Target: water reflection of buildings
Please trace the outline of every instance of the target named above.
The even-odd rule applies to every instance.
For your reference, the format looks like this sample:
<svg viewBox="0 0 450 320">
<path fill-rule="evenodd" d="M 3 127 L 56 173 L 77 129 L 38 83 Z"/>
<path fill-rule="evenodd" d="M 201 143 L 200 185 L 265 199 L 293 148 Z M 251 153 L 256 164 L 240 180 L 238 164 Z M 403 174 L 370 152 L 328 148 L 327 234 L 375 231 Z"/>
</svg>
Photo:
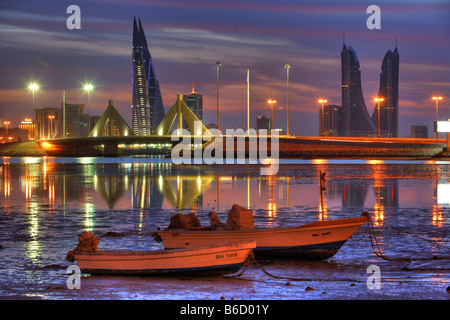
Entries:
<svg viewBox="0 0 450 320">
<path fill-rule="evenodd" d="M 390 179 L 388 180 L 381 180 L 372 182 L 367 180 L 338 182 L 328 181 L 327 188 L 327 193 L 329 198 L 336 198 L 341 197 L 343 210 L 350 207 L 365 209 L 368 201 L 373 196 L 375 199 L 376 203 L 379 207 L 397 209 L 399 204 L 399 195 L 398 197 L 399 188 L 398 179 Z"/>
<path fill-rule="evenodd" d="M 36 163 L 27 159 L 28 163 L 18 165 L 7 163 L 0 165 L 1 184 L 0 199 L 3 207 L 25 203 L 29 212 L 33 211 L 37 215 L 44 209 L 48 211 L 63 210 L 67 207 L 80 209 L 84 212 L 86 227 L 93 228 L 96 211 L 100 209 L 144 209 L 158 210 L 162 209 L 205 210 L 227 211 L 235 203 L 254 209 L 263 209 L 269 219 L 274 219 L 282 212 L 289 212 L 289 208 L 300 206 L 314 209 L 316 206 L 320 219 L 327 219 L 331 210 L 338 208 L 347 213 L 370 211 L 375 221 L 381 224 L 388 214 L 397 212 L 399 205 L 399 179 L 379 174 L 375 170 L 373 175 L 352 179 L 351 177 L 338 179 L 327 178 L 323 204 L 320 199 L 319 179 L 315 178 L 305 180 L 301 178 L 273 176 L 227 175 L 220 176 L 207 174 L 203 171 L 195 169 L 181 170 L 170 164 L 89 164 L 77 166 L 56 164 L 48 162 Z M 436 182 L 435 199 L 425 199 L 424 205 L 429 206 L 432 216 L 432 224 L 443 225 L 442 206 L 450 206 L 450 200 L 445 202 L 444 197 L 450 193 L 450 189 L 445 189 L 449 184 Z"/>
<path fill-rule="evenodd" d="M 150 208 L 155 209 L 161 209 L 165 198 L 171 205 L 174 209 L 190 209 L 195 211 L 203 209 L 203 193 L 210 188 L 213 177 L 187 176 L 178 175 L 176 176 L 162 176 L 164 175 L 154 176 L 141 175 L 138 177 L 134 177 L 132 188 L 132 207 L 142 209 Z"/>
</svg>

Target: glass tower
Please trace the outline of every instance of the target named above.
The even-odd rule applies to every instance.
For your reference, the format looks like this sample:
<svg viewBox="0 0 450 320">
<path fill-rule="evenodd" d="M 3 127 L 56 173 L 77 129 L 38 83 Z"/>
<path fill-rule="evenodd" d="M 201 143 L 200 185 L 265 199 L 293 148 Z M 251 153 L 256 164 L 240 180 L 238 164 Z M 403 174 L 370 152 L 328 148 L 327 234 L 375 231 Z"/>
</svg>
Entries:
<svg viewBox="0 0 450 320">
<path fill-rule="evenodd" d="M 352 47 L 347 47 L 344 42 L 341 54 L 342 86 L 342 132 L 343 136 L 371 136 L 376 135 L 377 131 L 372 122 L 367 110 L 364 100 L 361 83 L 361 74 L 359 61 L 355 51 Z"/>
<path fill-rule="evenodd" d="M 379 92 L 379 97 L 385 99 L 380 104 L 380 135 L 384 137 L 398 137 L 398 95 L 399 73 L 399 54 L 396 45 L 394 51 L 388 50 L 384 57 L 381 68 Z M 378 125 L 378 104 L 376 104 L 372 117 L 373 124 L 377 127 Z"/>
<path fill-rule="evenodd" d="M 160 89 L 158 81 L 156 77 L 153 62 L 148 48 L 147 41 L 139 18 L 139 28 L 134 17 L 133 34 L 133 42 L 132 63 L 133 67 L 132 86 L 132 129 L 136 135 L 151 135 L 156 128 L 165 116 L 164 108 Z"/>
</svg>

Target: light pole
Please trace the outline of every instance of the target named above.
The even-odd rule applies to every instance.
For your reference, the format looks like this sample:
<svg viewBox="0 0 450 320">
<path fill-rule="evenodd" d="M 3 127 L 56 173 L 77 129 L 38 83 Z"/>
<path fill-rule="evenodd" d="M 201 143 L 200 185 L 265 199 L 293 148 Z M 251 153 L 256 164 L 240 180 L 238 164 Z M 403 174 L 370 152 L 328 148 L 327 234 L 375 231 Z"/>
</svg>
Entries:
<svg viewBox="0 0 450 320">
<path fill-rule="evenodd" d="M 51 139 L 53 135 L 52 124 L 53 120 L 55 117 L 55 115 L 49 115 L 48 117 L 50 120 L 50 126 L 48 138 Z"/>
<path fill-rule="evenodd" d="M 33 125 L 35 122 L 35 92 L 40 89 L 39 88 L 38 84 L 34 82 L 33 82 L 29 84 L 28 88 L 32 91 L 33 103 L 33 112 L 32 117 Z M 35 132 L 33 129 L 33 133 L 32 135 L 33 141 L 35 138 Z"/>
<path fill-rule="evenodd" d="M 217 127 L 218 133 L 220 129 L 219 120 L 219 70 L 221 65 L 220 61 L 217 61 L 215 64 L 217 72 Z"/>
<path fill-rule="evenodd" d="M 438 115 L 438 104 L 439 100 L 442 100 L 442 96 L 433 96 L 432 99 L 436 101 L 436 125 L 437 127 Z M 436 141 L 438 141 L 438 136 L 439 134 L 437 130 L 436 131 Z"/>
<path fill-rule="evenodd" d="M 5 121 L 3 122 L 6 127 L 6 142 L 9 142 L 8 131 L 8 127 L 10 123 L 10 121 Z"/>
<path fill-rule="evenodd" d="M 287 136 L 291 135 L 289 133 L 289 76 L 290 64 L 286 64 L 285 66 L 287 74 Z"/>
<path fill-rule="evenodd" d="M 274 121 L 273 112 L 273 104 L 277 102 L 276 100 L 269 100 L 267 101 L 270 105 L 271 103 L 271 122 L 270 129 L 272 132 L 273 128 L 273 119 Z"/>
<path fill-rule="evenodd" d="M 90 93 L 93 89 L 94 88 L 92 84 L 88 83 L 84 85 L 84 89 L 88 94 L 88 136 L 91 130 L 90 112 Z"/>
<path fill-rule="evenodd" d="M 321 103 L 321 136 L 324 136 L 324 103 L 327 103 L 327 100 L 325 99 L 319 99 L 318 102 Z"/>
<path fill-rule="evenodd" d="M 380 102 L 384 101 L 384 98 L 377 98 L 373 99 L 377 102 L 378 120 L 378 131 L 377 135 L 379 139 L 381 135 L 380 132 Z"/>
</svg>

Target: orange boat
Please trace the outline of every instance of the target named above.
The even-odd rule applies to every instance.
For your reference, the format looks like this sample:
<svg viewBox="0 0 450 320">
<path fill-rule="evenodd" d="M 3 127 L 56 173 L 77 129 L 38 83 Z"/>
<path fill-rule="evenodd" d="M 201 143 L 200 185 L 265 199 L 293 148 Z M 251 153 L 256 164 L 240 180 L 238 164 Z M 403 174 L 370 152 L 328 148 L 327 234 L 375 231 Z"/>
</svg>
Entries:
<svg viewBox="0 0 450 320">
<path fill-rule="evenodd" d="M 284 258 L 295 259 L 312 259 L 323 260 L 334 256 L 350 237 L 363 225 L 367 222 L 367 218 L 364 212 L 361 217 L 322 221 L 315 222 L 299 226 L 289 227 L 267 228 L 240 230 L 227 229 L 226 226 L 221 230 L 205 227 L 193 227 L 185 229 L 169 228 L 162 230 L 157 230 L 155 234 L 155 240 L 163 242 L 165 249 L 186 248 L 194 248 L 202 246 L 234 241 L 238 242 L 247 241 L 256 241 L 256 248 L 252 250 L 256 257 Z M 243 208 L 238 206 L 238 210 Z"/>
<path fill-rule="evenodd" d="M 241 268 L 256 245 L 254 241 L 247 241 L 238 243 L 217 244 L 195 248 L 171 250 L 153 250 L 147 251 L 125 250 L 102 250 L 95 252 L 74 252 L 74 257 L 82 273 L 97 274 L 136 275 L 167 275 L 178 274 L 201 275 L 213 273 L 216 274 L 228 274 L 236 272 Z"/>
</svg>

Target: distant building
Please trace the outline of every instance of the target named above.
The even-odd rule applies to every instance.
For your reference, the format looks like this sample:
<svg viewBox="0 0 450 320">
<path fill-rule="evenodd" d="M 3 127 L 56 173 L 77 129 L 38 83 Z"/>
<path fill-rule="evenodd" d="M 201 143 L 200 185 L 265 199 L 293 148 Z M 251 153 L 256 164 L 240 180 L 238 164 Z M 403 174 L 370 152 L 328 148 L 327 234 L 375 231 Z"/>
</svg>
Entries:
<svg viewBox="0 0 450 320">
<path fill-rule="evenodd" d="M 264 115 L 262 116 L 258 116 L 256 120 L 256 129 L 259 130 L 263 129 L 270 130 L 271 125 L 270 121 L 271 122 L 270 118 L 268 118 Z"/>
<path fill-rule="evenodd" d="M 399 54 L 396 45 L 394 51 L 388 50 L 384 57 L 381 68 L 379 90 L 379 97 L 385 99 L 380 102 L 380 135 L 384 137 L 398 137 L 398 100 L 399 78 Z M 374 125 L 378 130 L 378 104 L 376 104 L 371 118 Z"/>
<path fill-rule="evenodd" d="M 90 130 L 92 130 L 93 129 L 100 118 L 100 116 L 96 116 L 85 114 L 81 114 L 74 122 L 74 128 L 73 135 L 77 137 L 87 137 L 89 134 L 89 117 L 91 122 L 90 126 Z"/>
<path fill-rule="evenodd" d="M 28 130 L 23 129 L 15 127 L 16 128 L 14 128 L 3 126 L 4 127 L 0 127 L 0 143 L 6 143 L 11 142 L 24 141 L 28 140 Z"/>
<path fill-rule="evenodd" d="M 373 124 L 368 112 L 365 104 L 362 90 L 360 64 L 355 51 L 351 46 L 347 47 L 344 42 L 341 54 L 342 88 L 342 113 L 343 117 L 342 124 L 342 132 L 344 136 L 373 136 L 377 134 L 377 129 Z"/>
<path fill-rule="evenodd" d="M 26 118 L 25 120 L 21 121 L 21 123 L 19 125 L 19 129 L 28 131 L 27 132 L 27 136 L 25 140 L 34 140 L 34 137 L 35 125 L 32 120 L 31 118 Z"/>
<path fill-rule="evenodd" d="M 412 125 L 411 128 L 411 138 L 428 138 L 428 126 L 420 125 Z"/>
<path fill-rule="evenodd" d="M 322 125 L 323 129 L 324 136 L 344 136 L 343 129 L 343 114 L 341 106 L 333 105 L 324 105 L 323 116 L 323 121 L 322 118 L 322 107 L 319 108 L 319 136 L 322 132 Z"/>
<path fill-rule="evenodd" d="M 218 129 L 217 124 L 213 123 L 208 123 L 210 124 L 206 125 L 206 128 L 209 129 Z"/>
<path fill-rule="evenodd" d="M 194 87 L 192 84 L 192 92 L 188 95 L 183 95 L 182 98 L 184 102 L 187 106 L 197 117 L 200 121 L 203 121 L 203 95 L 200 94 L 196 92 Z M 183 127 L 186 128 L 186 124 L 183 124 Z"/>
<path fill-rule="evenodd" d="M 84 104 L 71 104 L 65 103 L 65 126 L 66 132 L 65 137 L 67 138 L 80 137 L 79 124 L 79 117 L 83 114 Z M 64 103 L 61 103 L 61 117 L 62 113 Z M 63 120 L 61 118 L 61 126 Z M 63 136 L 61 130 L 61 138 Z"/>
<path fill-rule="evenodd" d="M 133 33 L 132 68 L 133 73 L 132 76 L 132 129 L 135 135 L 151 135 L 163 119 L 165 114 L 159 83 L 156 77 L 152 58 L 149 51 L 147 42 L 140 19 L 139 20 L 139 28 L 134 18 Z"/>
<path fill-rule="evenodd" d="M 62 116 L 62 109 L 57 108 L 50 108 L 36 109 L 35 111 L 36 119 L 35 123 L 36 133 L 36 139 L 45 139 L 58 138 L 62 137 L 62 123 L 63 125 Z"/>
</svg>

